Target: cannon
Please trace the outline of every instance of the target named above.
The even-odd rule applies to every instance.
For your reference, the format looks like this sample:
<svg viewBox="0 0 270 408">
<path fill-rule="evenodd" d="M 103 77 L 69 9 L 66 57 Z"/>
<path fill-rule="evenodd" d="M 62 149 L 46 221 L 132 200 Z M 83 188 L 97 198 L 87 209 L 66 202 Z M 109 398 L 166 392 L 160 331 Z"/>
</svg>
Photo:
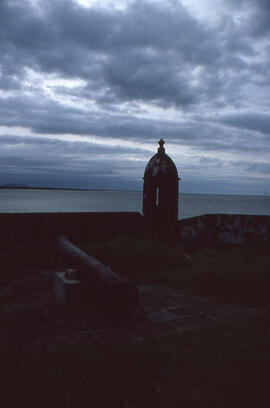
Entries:
<svg viewBox="0 0 270 408">
<path fill-rule="evenodd" d="M 126 280 L 121 277 L 113 270 L 71 243 L 65 236 L 57 236 L 54 240 L 53 245 L 56 251 L 65 257 L 75 269 L 64 273 L 57 273 L 55 277 L 55 293 L 58 300 L 62 303 L 72 307 L 79 307 L 92 312 L 117 316 L 127 316 L 132 314 L 136 309 L 138 302 L 138 291 L 135 284 Z"/>
</svg>

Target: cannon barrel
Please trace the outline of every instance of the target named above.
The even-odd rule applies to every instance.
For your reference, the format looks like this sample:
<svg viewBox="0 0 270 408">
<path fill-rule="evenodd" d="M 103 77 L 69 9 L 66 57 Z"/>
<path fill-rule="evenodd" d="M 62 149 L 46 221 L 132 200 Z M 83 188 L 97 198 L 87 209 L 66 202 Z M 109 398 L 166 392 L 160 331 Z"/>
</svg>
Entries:
<svg viewBox="0 0 270 408">
<path fill-rule="evenodd" d="M 77 270 L 77 277 L 83 282 L 85 289 L 85 294 L 86 302 L 85 307 L 94 308 L 106 313 L 124 315 L 130 314 L 134 312 L 138 303 L 138 291 L 135 284 L 122 278 L 114 271 L 110 267 L 106 266 L 93 257 L 87 254 L 73 244 L 64 236 L 57 236 L 54 241 L 54 246 L 58 252 L 65 256 Z"/>
</svg>

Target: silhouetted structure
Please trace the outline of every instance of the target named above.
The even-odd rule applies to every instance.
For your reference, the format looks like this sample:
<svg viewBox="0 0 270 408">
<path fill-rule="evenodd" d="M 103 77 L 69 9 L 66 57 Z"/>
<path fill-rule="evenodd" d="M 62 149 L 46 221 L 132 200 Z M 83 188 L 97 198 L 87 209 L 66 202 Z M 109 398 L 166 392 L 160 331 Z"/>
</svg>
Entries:
<svg viewBox="0 0 270 408">
<path fill-rule="evenodd" d="M 157 153 L 150 160 L 145 169 L 144 178 L 143 201 L 143 213 L 146 221 L 149 225 L 170 231 L 173 231 L 177 224 L 178 218 L 178 187 L 179 181 L 177 169 L 171 158 L 165 153 L 164 141 L 162 138 L 159 142 L 159 146 Z"/>
</svg>

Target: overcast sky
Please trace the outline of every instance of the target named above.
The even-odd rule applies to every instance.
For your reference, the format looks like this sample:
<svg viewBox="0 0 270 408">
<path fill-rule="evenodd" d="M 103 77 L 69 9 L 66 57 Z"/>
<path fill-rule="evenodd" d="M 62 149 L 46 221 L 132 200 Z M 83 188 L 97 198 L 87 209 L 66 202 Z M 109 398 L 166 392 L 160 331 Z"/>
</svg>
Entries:
<svg viewBox="0 0 270 408">
<path fill-rule="evenodd" d="M 158 139 L 164 137 L 166 151 L 175 162 L 181 179 L 179 192 L 215 193 L 270 194 L 270 0 L 139 0 L 135 1 L 59 0 L 0 0 L 0 184 L 16 182 L 34 186 L 142 190 L 144 167 L 156 151 Z"/>
</svg>

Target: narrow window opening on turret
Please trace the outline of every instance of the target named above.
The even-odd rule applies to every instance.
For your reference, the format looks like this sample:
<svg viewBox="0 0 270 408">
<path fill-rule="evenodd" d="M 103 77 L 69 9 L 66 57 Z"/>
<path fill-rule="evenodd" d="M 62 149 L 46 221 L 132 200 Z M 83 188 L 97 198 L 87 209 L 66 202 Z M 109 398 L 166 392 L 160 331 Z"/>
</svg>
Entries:
<svg viewBox="0 0 270 408">
<path fill-rule="evenodd" d="M 156 193 L 156 206 L 160 205 L 159 204 L 159 188 L 157 188 Z"/>
</svg>

